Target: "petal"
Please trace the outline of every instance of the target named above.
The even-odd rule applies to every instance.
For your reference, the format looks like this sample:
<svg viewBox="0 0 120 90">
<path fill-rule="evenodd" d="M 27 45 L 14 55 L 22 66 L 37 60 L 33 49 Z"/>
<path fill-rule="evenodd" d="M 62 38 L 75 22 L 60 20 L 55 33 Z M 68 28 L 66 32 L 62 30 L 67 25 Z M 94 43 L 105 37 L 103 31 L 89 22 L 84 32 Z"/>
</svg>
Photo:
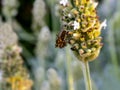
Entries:
<svg viewBox="0 0 120 90">
<path fill-rule="evenodd" d="M 101 28 L 105 29 L 107 26 L 107 20 L 105 19 L 101 24 L 100 28 Z"/>
</svg>

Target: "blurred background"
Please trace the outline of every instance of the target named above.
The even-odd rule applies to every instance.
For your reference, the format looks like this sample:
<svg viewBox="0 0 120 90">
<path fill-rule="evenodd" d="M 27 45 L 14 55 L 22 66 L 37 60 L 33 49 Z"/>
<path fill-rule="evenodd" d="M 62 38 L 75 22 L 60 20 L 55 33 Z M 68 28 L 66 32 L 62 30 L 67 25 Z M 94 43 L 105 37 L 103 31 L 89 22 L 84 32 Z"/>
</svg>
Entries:
<svg viewBox="0 0 120 90">
<path fill-rule="evenodd" d="M 63 49 L 61 49 L 55 48 L 56 35 L 60 30 L 59 8 L 58 4 L 59 0 L 5 0 L 0 0 L 0 25 L 1 27 L 4 23 L 8 23 L 16 34 L 18 39 L 17 44 L 22 48 L 22 52 L 20 54 L 24 62 L 24 67 L 27 69 L 31 79 L 33 83 L 32 89 L 27 89 L 30 90 L 85 90 L 85 86 L 80 64 L 78 60 L 77 60 L 69 49 L 69 46 Z M 90 63 L 90 68 L 93 86 L 93 90 L 120 90 L 120 60 L 119 62 L 120 56 L 120 21 L 120 1 L 118 0 L 95 0 L 100 3 L 99 4 L 97 8 L 101 23 L 105 19 L 107 19 L 107 28 L 104 30 L 102 30 L 102 34 L 103 40 L 101 41 L 105 44 L 104 45 L 99 56 L 95 61 L 91 62 Z M 5 70 L 0 67 L 0 83 L 3 82 L 4 71 Z M 11 90 L 13 89 L 1 89 L 0 90 Z M 8 34 L 12 35 L 12 34 L 6 31 Z M 8 38 L 7 35 L 6 37 L 2 37 L 4 38 Z M 0 31 L 1 34 L 4 31 Z M 0 38 L 0 40 L 4 40 L 4 39 Z M 3 88 L 1 84 L 0 88 Z M 0 47 L 0 51 L 2 50 L 1 47 Z M 5 67 L 10 67 L 6 65 Z M 0 46 L 1 46 L 1 41 L 0 42 Z M 2 62 L 1 58 L 0 62 Z M 12 43 L 12 38 L 11 41 Z M 17 68 L 17 63 L 16 66 Z M 14 89 L 17 90 L 19 89 Z"/>
</svg>

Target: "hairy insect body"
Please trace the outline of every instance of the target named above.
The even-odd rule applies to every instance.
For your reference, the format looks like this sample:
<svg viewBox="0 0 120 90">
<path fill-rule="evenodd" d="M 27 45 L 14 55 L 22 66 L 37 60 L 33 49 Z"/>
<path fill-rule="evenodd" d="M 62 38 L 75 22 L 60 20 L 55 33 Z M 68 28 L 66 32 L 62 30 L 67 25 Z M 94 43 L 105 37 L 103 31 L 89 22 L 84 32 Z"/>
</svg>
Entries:
<svg viewBox="0 0 120 90">
<path fill-rule="evenodd" d="M 67 45 L 68 39 L 67 41 L 68 31 L 62 30 L 57 36 L 56 42 L 55 46 L 61 48 L 65 47 Z"/>
</svg>

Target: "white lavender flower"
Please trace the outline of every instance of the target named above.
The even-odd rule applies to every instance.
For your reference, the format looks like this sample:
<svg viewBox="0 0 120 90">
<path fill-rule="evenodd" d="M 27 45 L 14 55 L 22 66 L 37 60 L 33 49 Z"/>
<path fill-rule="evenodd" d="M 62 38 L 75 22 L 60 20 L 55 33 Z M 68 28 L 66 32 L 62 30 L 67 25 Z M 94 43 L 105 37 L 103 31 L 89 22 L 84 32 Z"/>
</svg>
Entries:
<svg viewBox="0 0 120 90">
<path fill-rule="evenodd" d="M 32 26 L 33 30 L 39 29 L 37 30 L 41 29 L 39 27 L 44 25 L 44 23 L 45 23 L 43 19 L 44 19 L 45 13 L 46 13 L 44 0 L 35 0 L 33 7 L 32 13 L 33 15 L 33 25 Z"/>
<path fill-rule="evenodd" d="M 61 78 L 60 78 L 55 70 L 56 69 L 50 68 L 47 73 L 49 83 L 50 83 L 51 90 L 60 90 L 61 88 Z"/>
<path fill-rule="evenodd" d="M 51 37 L 51 34 L 49 28 L 46 26 L 44 26 L 41 30 L 39 36 L 39 38 L 38 39 L 43 42 L 47 42 L 50 41 Z"/>
<path fill-rule="evenodd" d="M 17 15 L 17 11 L 18 13 L 17 8 L 19 7 L 19 3 L 18 0 L 2 0 L 2 4 L 3 6 L 2 11 L 4 15 L 8 18 L 10 18 Z"/>
<path fill-rule="evenodd" d="M 48 56 L 47 52 L 48 53 L 49 52 L 48 49 L 49 49 L 48 46 L 49 42 L 51 39 L 51 34 L 49 28 L 46 26 L 44 27 L 40 30 L 40 32 L 38 36 L 38 41 L 36 49 L 36 54 L 38 58 L 42 58 L 42 59 Z"/>
<path fill-rule="evenodd" d="M 40 89 L 44 79 L 44 74 L 45 72 L 43 67 L 38 67 L 40 66 L 36 67 L 36 66 L 40 64 L 36 64 L 35 66 L 34 64 L 33 70 L 35 81 L 34 83 L 35 85 L 36 90 L 39 90 L 37 89 L 42 90 Z"/>
<path fill-rule="evenodd" d="M 50 87 L 50 85 L 48 81 L 44 81 L 41 86 L 41 89 L 39 90 L 51 90 Z"/>
</svg>

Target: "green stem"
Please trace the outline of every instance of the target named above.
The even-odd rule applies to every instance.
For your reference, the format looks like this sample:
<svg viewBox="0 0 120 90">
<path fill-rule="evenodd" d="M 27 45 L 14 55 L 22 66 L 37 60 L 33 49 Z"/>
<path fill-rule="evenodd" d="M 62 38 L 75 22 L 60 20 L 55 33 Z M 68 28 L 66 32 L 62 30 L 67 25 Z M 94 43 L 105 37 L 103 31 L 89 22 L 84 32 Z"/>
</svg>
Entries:
<svg viewBox="0 0 120 90">
<path fill-rule="evenodd" d="M 68 48 L 66 51 L 67 58 L 66 63 L 67 74 L 68 86 L 68 90 L 74 90 L 74 86 L 72 73 L 71 69 L 70 65 L 71 67 L 71 57 L 68 49 L 70 48 Z"/>
<path fill-rule="evenodd" d="M 86 88 L 86 90 L 92 90 L 92 87 L 90 75 L 89 65 L 88 61 L 86 61 L 82 63 L 82 68 L 85 82 Z"/>
</svg>

